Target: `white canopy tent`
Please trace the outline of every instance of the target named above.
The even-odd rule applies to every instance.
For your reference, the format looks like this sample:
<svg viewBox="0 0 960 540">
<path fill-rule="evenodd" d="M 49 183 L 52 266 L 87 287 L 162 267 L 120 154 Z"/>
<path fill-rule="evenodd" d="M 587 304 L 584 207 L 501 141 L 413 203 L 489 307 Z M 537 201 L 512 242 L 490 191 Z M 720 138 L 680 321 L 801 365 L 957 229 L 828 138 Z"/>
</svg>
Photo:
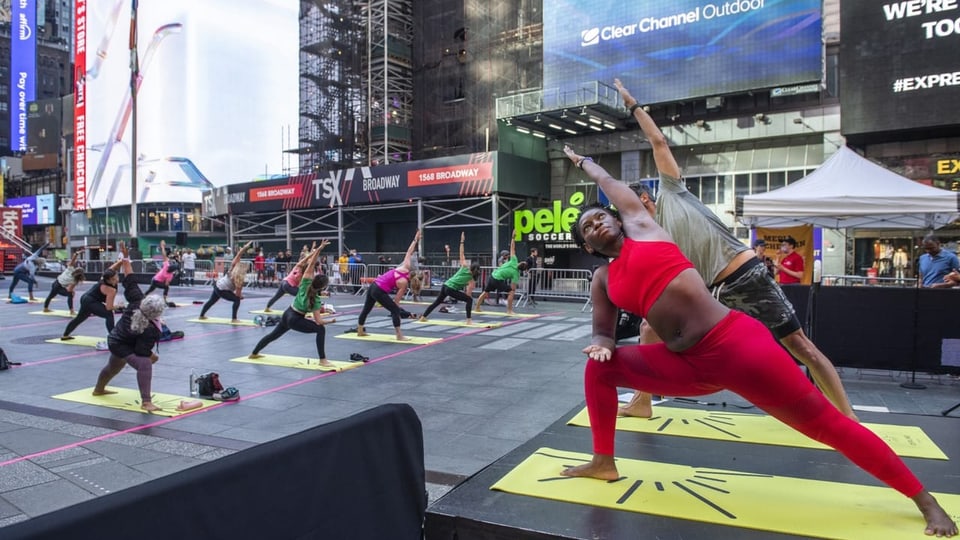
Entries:
<svg viewBox="0 0 960 540">
<path fill-rule="evenodd" d="M 783 188 L 760 194 L 745 196 L 737 202 L 737 217 L 744 225 L 775 228 L 810 224 L 824 228 L 840 229 L 853 228 L 884 229 L 936 229 L 956 220 L 960 214 L 960 193 L 927 186 L 896 174 L 862 157 L 847 147 L 842 147 L 816 170 L 798 181 Z"/>
</svg>

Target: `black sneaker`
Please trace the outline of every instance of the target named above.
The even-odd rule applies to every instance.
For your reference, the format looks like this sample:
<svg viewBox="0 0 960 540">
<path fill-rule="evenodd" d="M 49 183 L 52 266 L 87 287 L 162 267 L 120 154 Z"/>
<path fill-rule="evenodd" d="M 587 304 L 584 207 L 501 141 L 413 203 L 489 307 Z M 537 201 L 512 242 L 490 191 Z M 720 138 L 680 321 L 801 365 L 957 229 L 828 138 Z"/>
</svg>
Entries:
<svg viewBox="0 0 960 540">
<path fill-rule="evenodd" d="M 354 362 L 361 362 L 365 363 L 369 361 L 369 358 L 358 353 L 352 353 L 350 356 L 350 360 Z"/>
</svg>

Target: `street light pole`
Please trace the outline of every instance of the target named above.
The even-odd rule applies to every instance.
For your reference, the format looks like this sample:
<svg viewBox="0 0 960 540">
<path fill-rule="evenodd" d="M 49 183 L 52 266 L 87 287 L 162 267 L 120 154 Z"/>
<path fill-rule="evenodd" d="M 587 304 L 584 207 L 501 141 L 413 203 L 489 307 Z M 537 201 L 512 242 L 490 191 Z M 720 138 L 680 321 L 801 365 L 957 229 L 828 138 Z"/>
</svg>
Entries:
<svg viewBox="0 0 960 540">
<path fill-rule="evenodd" d="M 132 111 L 131 120 L 131 169 L 132 173 L 131 190 L 130 241 L 131 246 L 139 250 L 137 242 L 138 226 L 137 193 L 138 159 L 137 139 L 138 129 L 138 90 L 140 74 L 139 69 L 137 20 L 138 0 L 131 0 L 131 11 L 129 45 L 130 51 L 130 67 L 131 71 L 130 84 L 130 90 Z"/>
</svg>

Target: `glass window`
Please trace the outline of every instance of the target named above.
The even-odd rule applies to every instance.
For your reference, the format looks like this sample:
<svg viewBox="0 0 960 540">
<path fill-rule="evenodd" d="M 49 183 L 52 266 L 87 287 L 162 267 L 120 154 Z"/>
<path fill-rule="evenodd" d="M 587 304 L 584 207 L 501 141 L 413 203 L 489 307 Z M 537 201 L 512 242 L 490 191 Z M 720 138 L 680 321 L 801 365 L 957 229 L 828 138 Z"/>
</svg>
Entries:
<svg viewBox="0 0 960 540">
<path fill-rule="evenodd" d="M 768 191 L 767 177 L 766 173 L 754 173 L 750 175 L 751 181 L 751 193 L 756 194 L 760 193 L 764 193 Z"/>
<path fill-rule="evenodd" d="M 698 177 L 691 178 L 686 178 L 686 185 L 688 189 L 695 197 L 700 198 L 701 188 L 701 179 Z"/>
<path fill-rule="evenodd" d="M 751 192 L 750 176 L 746 174 L 737 174 L 734 178 L 734 192 L 736 199 L 750 194 Z"/>
<path fill-rule="evenodd" d="M 803 170 L 792 170 L 787 172 L 787 183 L 789 184 L 801 179 L 805 176 Z"/>
<path fill-rule="evenodd" d="M 770 162 L 771 148 L 756 148 L 754 151 L 752 169 L 768 169 L 770 166 Z"/>
<path fill-rule="evenodd" d="M 771 149 L 770 158 L 770 168 L 779 168 L 787 166 L 788 158 L 788 147 L 776 147 Z"/>
<path fill-rule="evenodd" d="M 771 191 L 780 188 L 784 187 L 786 184 L 786 176 L 784 172 L 780 171 L 776 172 L 771 172 L 769 175 L 769 188 Z"/>
<path fill-rule="evenodd" d="M 789 148 L 788 157 L 785 165 L 789 167 L 802 167 L 806 165 L 806 151 L 807 145 L 794 145 Z"/>
<path fill-rule="evenodd" d="M 708 205 L 713 204 L 717 204 L 718 196 L 716 182 L 716 177 L 712 176 L 706 176 L 701 179 L 701 194 L 700 198 L 703 203 Z"/>
</svg>

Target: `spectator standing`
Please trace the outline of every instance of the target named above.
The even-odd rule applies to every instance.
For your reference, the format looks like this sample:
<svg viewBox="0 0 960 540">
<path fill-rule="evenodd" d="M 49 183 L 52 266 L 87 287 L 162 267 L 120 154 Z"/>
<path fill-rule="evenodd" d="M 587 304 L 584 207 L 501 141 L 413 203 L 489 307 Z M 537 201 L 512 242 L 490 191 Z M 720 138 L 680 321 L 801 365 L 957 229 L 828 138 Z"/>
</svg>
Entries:
<svg viewBox="0 0 960 540">
<path fill-rule="evenodd" d="M 182 265 L 184 273 L 184 281 L 188 281 L 191 287 L 195 285 L 196 255 L 191 248 L 187 248 L 182 257 Z"/>
<path fill-rule="evenodd" d="M 960 262 L 955 254 L 942 248 L 938 237 L 931 234 L 923 238 L 922 247 L 925 253 L 920 256 L 918 265 L 919 275 L 923 288 L 949 288 L 954 286 L 953 281 L 948 279 L 948 275 L 960 269 Z"/>
<path fill-rule="evenodd" d="M 798 242 L 793 237 L 789 236 L 782 241 L 780 251 L 784 254 L 774 266 L 779 277 L 780 284 L 800 284 L 803 277 L 805 264 L 802 256 L 795 251 Z"/>
</svg>

